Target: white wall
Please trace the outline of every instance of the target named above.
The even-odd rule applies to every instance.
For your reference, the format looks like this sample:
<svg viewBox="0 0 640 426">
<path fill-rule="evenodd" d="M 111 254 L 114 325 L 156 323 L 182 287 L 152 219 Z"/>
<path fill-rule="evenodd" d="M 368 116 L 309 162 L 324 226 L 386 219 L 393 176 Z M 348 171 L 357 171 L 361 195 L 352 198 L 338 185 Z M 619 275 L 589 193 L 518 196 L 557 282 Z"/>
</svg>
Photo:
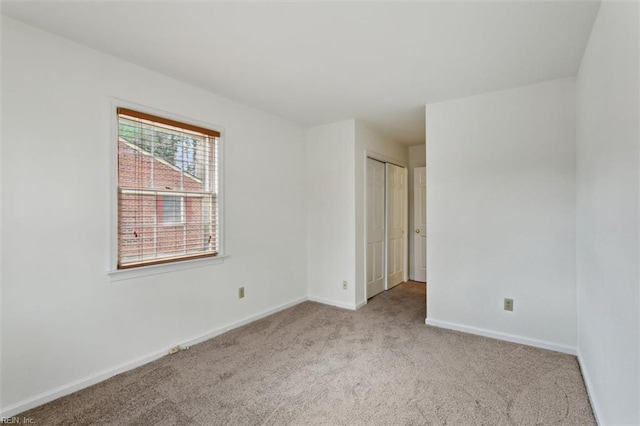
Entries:
<svg viewBox="0 0 640 426">
<path fill-rule="evenodd" d="M 365 305 L 366 281 L 365 263 L 366 255 L 366 224 L 365 217 L 366 195 L 366 160 L 367 156 L 406 167 L 408 163 L 408 148 L 404 145 L 398 143 L 374 130 L 363 121 L 355 120 L 355 191 L 356 251 L 356 300 L 357 306 Z"/>
<path fill-rule="evenodd" d="M 3 267 L 2 406 L 6 413 L 25 408 L 35 397 L 117 367 L 165 351 L 172 346 L 283 305 L 304 299 L 307 293 L 306 193 L 305 182 L 305 129 L 288 122 L 3 17 L 2 28 L 2 101 Z M 116 97 L 225 128 L 226 246 L 229 257 L 223 264 L 111 283 L 106 274 L 109 246 L 110 185 L 111 97 Z M 246 298 L 238 300 L 237 287 L 246 286 Z"/>
<path fill-rule="evenodd" d="M 308 275 L 309 299 L 350 309 L 357 309 L 365 304 L 365 257 L 366 253 L 365 234 L 365 173 L 366 153 L 405 166 L 407 162 L 407 148 L 376 132 L 360 120 L 349 120 L 316 127 L 309 129 L 307 135 L 307 188 L 309 196 L 308 207 Z M 348 282 L 347 290 L 342 288 L 343 280 Z"/>
<path fill-rule="evenodd" d="M 434 325 L 454 327 L 513 340 L 518 340 L 567 351 L 575 351 L 576 337 L 575 232 L 575 84 L 573 79 L 565 79 L 429 105 L 426 110 L 428 248 L 427 252 L 427 322 Z M 503 298 L 514 298 L 515 312 L 503 311 Z"/>
<path fill-rule="evenodd" d="M 2 247 L 3 235 L 3 226 L 4 222 L 2 213 L 4 208 L 3 197 L 3 172 L 2 168 L 3 148 L 3 132 L 0 130 L 0 309 L 2 308 L 3 304 L 3 251 Z M 3 332 L 4 328 L 3 321 L 3 314 L 0 310 L 0 412 L 2 411 L 3 392 L 1 383 L 3 382 L 3 374 L 2 369 L 3 361 L 2 357 L 3 351 Z M 0 84 L 0 129 L 3 129 L 2 98 L 2 88 Z M 1 31 L 0 34 L 0 83 L 2 80 L 2 68 L 3 58 L 1 52 Z M 2 15 L 0 15 L 0 27 L 2 24 Z"/>
<path fill-rule="evenodd" d="M 415 168 L 426 166 L 426 145 L 420 145 L 410 146 L 408 149 L 409 170 L 408 179 L 409 203 L 409 271 L 410 279 L 415 279 L 415 263 L 414 259 L 415 243 L 413 232 L 415 228 L 414 221 L 414 178 Z"/>
<path fill-rule="evenodd" d="M 308 293 L 310 299 L 350 309 L 355 309 L 355 284 L 356 280 L 355 261 L 355 175 L 354 167 L 355 120 L 349 120 L 308 129 L 307 138 L 307 152 L 308 234 Z M 348 289 L 343 289 L 343 281 L 347 281 Z"/>
<path fill-rule="evenodd" d="M 601 6 L 582 62 L 577 81 L 577 244 L 578 344 L 581 364 L 593 404 L 602 425 L 640 424 L 640 327 L 638 255 L 639 128 L 639 55 L 638 2 L 605 2 Z"/>
</svg>

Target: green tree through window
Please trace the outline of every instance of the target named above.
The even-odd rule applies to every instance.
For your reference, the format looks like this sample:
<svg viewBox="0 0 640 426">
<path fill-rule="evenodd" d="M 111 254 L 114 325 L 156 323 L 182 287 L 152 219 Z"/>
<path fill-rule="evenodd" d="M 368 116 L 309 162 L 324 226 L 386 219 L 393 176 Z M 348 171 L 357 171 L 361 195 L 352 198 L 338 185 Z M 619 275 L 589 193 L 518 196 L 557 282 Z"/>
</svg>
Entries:
<svg viewBox="0 0 640 426">
<path fill-rule="evenodd" d="M 155 126 L 122 118 L 119 121 L 119 135 L 128 142 L 135 145 L 156 157 L 164 160 L 190 174 L 196 176 L 196 166 L 197 156 L 199 139 L 189 134 L 174 131 L 170 132 L 164 132 L 160 130 Z"/>
</svg>

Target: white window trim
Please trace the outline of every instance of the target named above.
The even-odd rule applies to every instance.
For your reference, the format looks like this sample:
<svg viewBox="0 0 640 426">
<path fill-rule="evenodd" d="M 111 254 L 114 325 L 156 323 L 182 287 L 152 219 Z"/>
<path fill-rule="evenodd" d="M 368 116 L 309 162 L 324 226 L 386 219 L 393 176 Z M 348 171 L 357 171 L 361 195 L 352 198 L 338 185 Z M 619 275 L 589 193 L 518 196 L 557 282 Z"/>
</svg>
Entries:
<svg viewBox="0 0 640 426">
<path fill-rule="evenodd" d="M 153 108 L 117 98 L 111 98 L 110 106 L 111 132 L 109 140 L 110 168 L 109 190 L 110 220 L 108 228 L 109 256 L 106 273 L 111 281 L 117 281 L 213 265 L 221 264 L 228 256 L 225 251 L 225 235 L 224 206 L 225 202 L 224 187 L 224 145 L 225 131 L 222 126 L 196 120 L 166 111 Z M 118 141 L 118 119 L 117 110 L 119 108 L 127 108 L 157 116 L 218 131 L 220 135 L 218 139 L 218 165 L 217 169 L 218 189 L 217 197 L 218 209 L 218 256 L 195 259 L 178 260 L 174 262 L 123 269 L 117 269 L 118 251 L 118 193 L 117 189 L 118 181 L 118 144 L 113 141 Z"/>
<path fill-rule="evenodd" d="M 125 280 L 147 276 L 172 272 L 209 266 L 223 263 L 228 256 L 224 255 L 218 255 L 213 257 L 177 261 L 175 262 L 144 266 L 134 268 L 122 269 L 114 269 L 107 271 L 110 281 L 118 281 Z"/>
</svg>

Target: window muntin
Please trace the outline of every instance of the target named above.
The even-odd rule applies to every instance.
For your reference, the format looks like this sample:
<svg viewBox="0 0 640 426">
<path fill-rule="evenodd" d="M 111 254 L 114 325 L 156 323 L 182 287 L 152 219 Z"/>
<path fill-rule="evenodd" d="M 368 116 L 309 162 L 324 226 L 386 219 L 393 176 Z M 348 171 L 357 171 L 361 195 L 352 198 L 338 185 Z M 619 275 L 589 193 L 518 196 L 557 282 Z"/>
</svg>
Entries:
<svg viewBox="0 0 640 426">
<path fill-rule="evenodd" d="M 212 130 L 118 107 L 118 269 L 122 269 L 218 255 L 219 249 L 220 233 L 219 224 L 218 169 L 219 133 Z"/>
</svg>

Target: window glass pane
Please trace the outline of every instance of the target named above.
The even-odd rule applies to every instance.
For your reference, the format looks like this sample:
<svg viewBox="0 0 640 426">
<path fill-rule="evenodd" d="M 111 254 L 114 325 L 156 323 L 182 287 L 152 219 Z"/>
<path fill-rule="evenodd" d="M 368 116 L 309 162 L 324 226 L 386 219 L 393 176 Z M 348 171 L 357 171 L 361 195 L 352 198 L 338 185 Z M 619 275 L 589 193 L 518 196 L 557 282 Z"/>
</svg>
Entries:
<svg viewBox="0 0 640 426">
<path fill-rule="evenodd" d="M 163 205 L 162 211 L 163 213 L 163 218 L 162 222 L 166 224 L 175 223 L 183 223 L 182 213 L 182 209 L 183 203 L 182 197 L 174 196 L 166 196 L 162 197 Z"/>
</svg>

